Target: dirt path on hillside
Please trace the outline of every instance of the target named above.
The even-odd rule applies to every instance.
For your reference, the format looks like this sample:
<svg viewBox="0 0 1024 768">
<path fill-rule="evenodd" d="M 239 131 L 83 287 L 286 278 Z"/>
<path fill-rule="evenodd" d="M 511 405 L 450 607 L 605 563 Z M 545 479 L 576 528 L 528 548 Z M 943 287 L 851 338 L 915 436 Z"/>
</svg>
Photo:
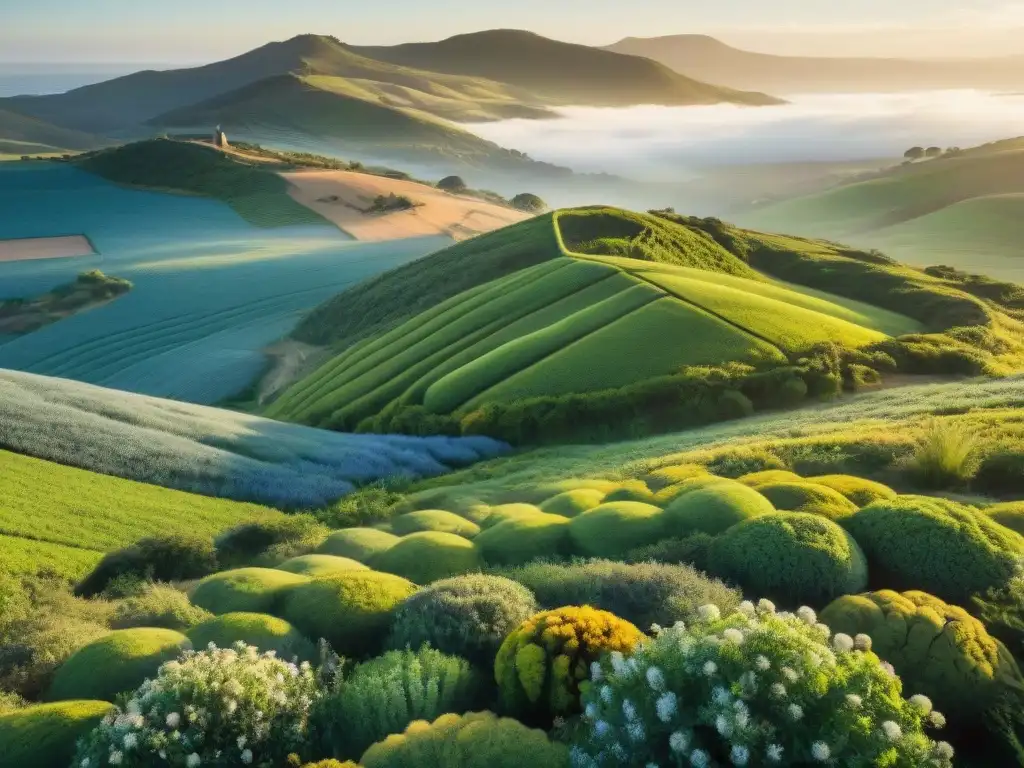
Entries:
<svg viewBox="0 0 1024 768">
<path fill-rule="evenodd" d="M 257 402 L 262 405 L 283 392 L 290 385 L 311 371 L 329 356 L 329 351 L 324 348 L 289 339 L 285 339 L 264 349 L 264 353 L 273 364 L 270 370 L 259 383 L 257 395 Z"/>
</svg>

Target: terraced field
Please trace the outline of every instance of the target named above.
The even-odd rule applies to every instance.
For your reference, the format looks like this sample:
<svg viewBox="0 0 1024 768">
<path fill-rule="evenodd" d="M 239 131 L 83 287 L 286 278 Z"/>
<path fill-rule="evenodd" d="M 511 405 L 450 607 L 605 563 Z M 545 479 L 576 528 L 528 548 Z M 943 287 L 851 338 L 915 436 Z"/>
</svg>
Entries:
<svg viewBox="0 0 1024 768">
<path fill-rule="evenodd" d="M 0 264 L 0 299 L 38 295 L 74 278 L 81 271 L 95 268 L 133 281 L 135 289 L 121 300 L 64 321 L 17 340 L 0 341 L 0 366 L 73 379 L 142 393 L 204 403 L 215 403 L 247 387 L 266 365 L 261 349 L 289 332 L 307 311 L 346 287 L 451 243 L 445 238 L 412 239 L 394 243 L 355 244 L 329 224 L 262 229 L 249 224 L 224 203 L 202 198 L 126 189 L 65 164 L 0 165 L 0 239 L 84 234 L 96 245 L 96 256 Z"/>
</svg>

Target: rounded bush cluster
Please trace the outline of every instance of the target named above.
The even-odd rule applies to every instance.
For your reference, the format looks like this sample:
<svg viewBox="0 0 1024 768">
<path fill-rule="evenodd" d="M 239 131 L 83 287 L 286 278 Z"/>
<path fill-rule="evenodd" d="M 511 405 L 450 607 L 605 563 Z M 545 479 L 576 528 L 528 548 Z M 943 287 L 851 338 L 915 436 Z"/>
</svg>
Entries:
<svg viewBox="0 0 1024 768">
<path fill-rule="evenodd" d="M 566 554 L 568 550 L 570 519 L 563 516 L 538 512 L 521 518 L 509 519 L 487 528 L 473 541 L 486 562 L 493 565 L 511 565 L 524 563 L 537 558 L 554 558 Z"/>
<path fill-rule="evenodd" d="M 654 503 L 654 495 L 645 482 L 638 480 L 629 480 L 620 483 L 613 489 L 607 493 L 604 502 L 616 502 L 620 501 L 637 502 L 649 504 Z"/>
<path fill-rule="evenodd" d="M 875 501 L 895 499 L 897 495 L 895 491 L 884 484 L 850 475 L 828 475 L 809 478 L 808 481 L 818 485 L 825 486 L 839 492 L 851 501 L 858 507 L 863 507 Z"/>
<path fill-rule="evenodd" d="M 540 722 L 553 716 L 574 714 L 579 708 L 580 683 L 587 678 L 589 665 L 601 655 L 613 651 L 630 652 L 643 637 L 642 633 L 632 624 L 609 613 L 588 607 L 567 607 L 536 614 L 511 633 L 499 649 L 495 662 L 495 677 L 505 709 L 529 721 Z"/>
<path fill-rule="evenodd" d="M 433 722 L 418 721 L 410 724 L 404 733 L 392 735 L 371 747 L 363 754 L 360 763 L 365 768 L 449 768 L 454 765 L 464 768 L 522 768 L 525 764 L 533 768 L 564 768 L 567 762 L 565 746 L 549 740 L 544 731 L 531 729 L 516 720 L 498 717 L 489 712 L 461 714 L 445 714 Z"/>
<path fill-rule="evenodd" d="M 480 524 L 482 528 L 486 529 L 510 520 L 516 520 L 533 517 L 544 513 L 541 509 L 533 504 L 521 503 L 509 503 L 489 507 Z"/>
<path fill-rule="evenodd" d="M 781 512 L 760 516 L 735 526 L 720 536 L 712 543 L 709 553 L 710 570 L 715 575 L 738 584 L 748 591 L 761 593 L 792 604 L 807 602 L 824 603 L 838 596 L 862 591 L 868 584 L 868 571 L 863 553 L 854 538 L 832 521 L 814 515 Z"/>
<path fill-rule="evenodd" d="M 475 574 L 438 581 L 408 598 L 397 608 L 388 642 L 390 647 L 415 649 L 427 644 L 445 653 L 461 656 L 481 666 L 491 666 L 498 649 L 508 634 L 537 612 L 537 603 L 529 589 L 513 580 L 497 576 Z"/>
<path fill-rule="evenodd" d="M 177 631 L 153 628 L 135 628 L 113 631 L 82 647 L 68 658 L 58 669 L 47 696 L 49 700 L 87 699 L 112 701 L 117 694 L 135 689 L 147 677 L 154 674 L 163 662 L 176 657 L 185 649 L 192 647 L 189 639 Z"/>
<path fill-rule="evenodd" d="M 362 563 L 367 563 L 372 557 L 385 551 L 399 541 L 399 537 L 387 532 L 372 528 L 352 528 L 337 531 L 328 536 L 318 548 L 318 553 L 338 556 L 352 559 Z"/>
<path fill-rule="evenodd" d="M 848 517 L 857 511 L 858 507 L 841 493 L 823 485 L 803 481 L 799 482 L 779 482 L 756 485 L 756 490 L 766 498 L 780 511 L 799 512 L 818 515 L 831 520 L 838 520 Z"/>
<path fill-rule="evenodd" d="M 799 475 L 788 470 L 776 469 L 771 469 L 754 472 L 744 475 L 738 478 L 738 482 L 751 487 L 756 488 L 761 485 L 773 483 L 782 483 L 803 482 L 803 478 Z"/>
<path fill-rule="evenodd" d="M 215 614 L 238 612 L 273 613 L 284 588 L 308 582 L 308 577 L 280 570 L 267 568 L 242 568 L 217 573 L 202 579 L 192 592 L 191 599 L 193 603 Z"/>
<path fill-rule="evenodd" d="M 480 527 L 473 522 L 451 512 L 440 510 L 418 510 L 394 517 L 391 521 L 391 530 L 396 534 L 402 536 L 413 533 L 422 532 L 435 532 L 455 534 L 467 538 L 472 538 L 480 532 Z"/>
<path fill-rule="evenodd" d="M 571 762 L 578 768 L 655 765 L 703 766 L 827 766 L 914 768 L 921 766 L 952 767 L 952 747 L 931 741 L 923 732 L 930 716 L 921 702 L 902 699 L 900 681 L 860 639 L 831 634 L 809 608 L 801 608 L 796 615 L 776 613 L 773 604 L 763 600 L 757 607 L 748 602 L 724 618 L 714 604 L 703 607 L 698 620 L 662 631 L 628 658 L 616 652 L 592 667 L 583 695 L 585 727 L 576 733 Z"/>
<path fill-rule="evenodd" d="M 149 584 L 140 592 L 118 602 L 109 623 L 111 628 L 122 629 L 141 627 L 170 629 L 184 631 L 210 618 L 210 612 L 192 604 L 184 592 L 163 584 Z"/>
<path fill-rule="evenodd" d="M 483 564 L 478 551 L 472 542 L 461 536 L 450 533 L 420 532 L 402 537 L 395 545 L 373 557 L 370 562 L 374 569 L 400 576 L 418 584 L 427 584 L 433 581 L 479 570 Z"/>
<path fill-rule="evenodd" d="M 111 581 L 120 576 L 132 576 L 166 582 L 201 578 L 217 569 L 217 554 L 211 539 L 181 534 L 171 534 L 164 536 L 145 538 L 125 548 L 107 554 L 76 588 L 76 594 L 83 596 L 93 596 L 104 590 Z"/>
<path fill-rule="evenodd" d="M 656 506 L 639 502 L 619 501 L 605 503 L 572 519 L 569 526 L 569 532 L 574 552 L 581 555 L 595 557 L 620 557 L 631 549 L 654 543 L 663 536 L 663 510 Z"/>
<path fill-rule="evenodd" d="M 283 595 L 283 617 L 310 639 L 326 639 L 338 653 L 347 656 L 364 656 L 377 649 L 390 624 L 396 607 L 417 590 L 414 584 L 398 576 L 372 571 L 352 571 L 318 579 L 291 587 Z"/>
<path fill-rule="evenodd" d="M 678 464 L 658 468 L 643 476 L 643 480 L 652 490 L 657 491 L 692 478 L 708 474 L 704 466 L 697 464 Z"/>
<path fill-rule="evenodd" d="M 660 489 L 655 493 L 654 502 L 661 506 L 666 507 L 679 498 L 687 494 L 723 483 L 729 484 L 733 481 L 717 476 L 705 473 L 691 477 Z"/>
<path fill-rule="evenodd" d="M 123 707 L 108 714 L 96 730 L 81 742 L 73 766 L 143 768 L 158 765 L 192 768 L 204 765 L 273 768 L 284 765 L 289 754 L 304 752 L 309 712 L 319 693 L 316 678 L 307 664 L 298 667 L 240 643 L 234 649 L 209 649 L 200 653 L 188 652 L 179 661 L 164 663 L 155 679 L 145 681 Z"/>
<path fill-rule="evenodd" d="M 30 706 L 0 715 L 0 754 L 5 765 L 16 766 L 64 767 L 71 764 L 78 739 L 87 735 L 114 706 L 104 701 L 76 700 Z"/>
<path fill-rule="evenodd" d="M 354 570 L 367 570 L 368 566 L 350 558 L 321 554 L 308 554 L 291 558 L 277 565 L 275 569 L 310 577 L 316 577 Z"/>
<path fill-rule="evenodd" d="M 987 507 L 983 510 L 987 516 L 999 524 L 1023 536 L 1024 536 L 1024 502 L 1017 501 L 998 504 Z"/>
<path fill-rule="evenodd" d="M 238 641 L 253 646 L 262 652 L 272 651 L 285 660 L 312 661 L 316 658 L 316 647 L 287 621 L 269 615 L 250 613 L 229 613 L 214 618 L 191 629 L 187 634 L 195 648 L 204 648 L 211 644 L 221 647 L 230 647 Z"/>
<path fill-rule="evenodd" d="M 603 502 L 607 494 L 600 490 L 583 488 L 563 492 L 541 503 L 540 508 L 543 512 L 568 518 L 572 518 L 598 506 Z"/>
<path fill-rule="evenodd" d="M 979 510 L 949 501 L 927 497 L 903 496 L 894 500 L 875 502 L 845 521 L 844 525 L 862 547 L 870 566 L 874 583 L 897 590 L 918 589 L 955 603 L 967 603 L 972 596 L 1004 585 L 1010 580 L 1024 551 L 1024 538 L 996 523 Z"/>
<path fill-rule="evenodd" d="M 760 493 L 738 482 L 724 479 L 718 479 L 712 483 L 682 495 L 666 507 L 665 514 L 666 530 L 673 536 L 680 536 L 692 533 L 718 534 L 741 522 L 774 512 L 772 504 Z"/>
</svg>

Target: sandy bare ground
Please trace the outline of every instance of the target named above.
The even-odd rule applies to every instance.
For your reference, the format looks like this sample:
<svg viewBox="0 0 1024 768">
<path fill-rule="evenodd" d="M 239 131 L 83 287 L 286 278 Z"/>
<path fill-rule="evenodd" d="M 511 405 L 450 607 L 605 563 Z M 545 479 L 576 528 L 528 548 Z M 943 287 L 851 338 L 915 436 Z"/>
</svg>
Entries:
<svg viewBox="0 0 1024 768">
<path fill-rule="evenodd" d="M 443 235 L 462 240 L 530 218 L 528 214 L 471 197 L 453 195 L 423 184 L 354 172 L 311 170 L 281 173 L 290 184 L 289 194 L 298 202 L 322 215 L 356 239 L 363 241 L 382 241 L 416 237 Z M 407 197 L 417 205 L 415 209 L 381 214 L 366 214 L 361 211 L 370 207 L 377 196 L 391 194 Z"/>
<path fill-rule="evenodd" d="M 93 255 L 95 251 L 87 238 L 81 235 L 70 236 L 0 240 L 0 262 L 6 262 L 74 257 Z"/>
</svg>

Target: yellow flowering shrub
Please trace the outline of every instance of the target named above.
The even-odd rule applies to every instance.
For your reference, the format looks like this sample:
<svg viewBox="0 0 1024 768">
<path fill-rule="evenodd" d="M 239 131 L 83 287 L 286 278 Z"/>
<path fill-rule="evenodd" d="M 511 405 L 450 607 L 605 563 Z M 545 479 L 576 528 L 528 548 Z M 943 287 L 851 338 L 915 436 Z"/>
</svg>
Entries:
<svg viewBox="0 0 1024 768">
<path fill-rule="evenodd" d="M 507 637 L 498 652 L 495 662 L 495 675 L 504 708 L 524 719 L 540 720 L 576 713 L 579 708 L 580 683 L 588 678 L 591 664 L 604 654 L 614 651 L 629 653 L 643 637 L 642 633 L 632 624 L 608 612 L 586 607 L 566 607 L 538 613 L 523 623 Z"/>
</svg>

